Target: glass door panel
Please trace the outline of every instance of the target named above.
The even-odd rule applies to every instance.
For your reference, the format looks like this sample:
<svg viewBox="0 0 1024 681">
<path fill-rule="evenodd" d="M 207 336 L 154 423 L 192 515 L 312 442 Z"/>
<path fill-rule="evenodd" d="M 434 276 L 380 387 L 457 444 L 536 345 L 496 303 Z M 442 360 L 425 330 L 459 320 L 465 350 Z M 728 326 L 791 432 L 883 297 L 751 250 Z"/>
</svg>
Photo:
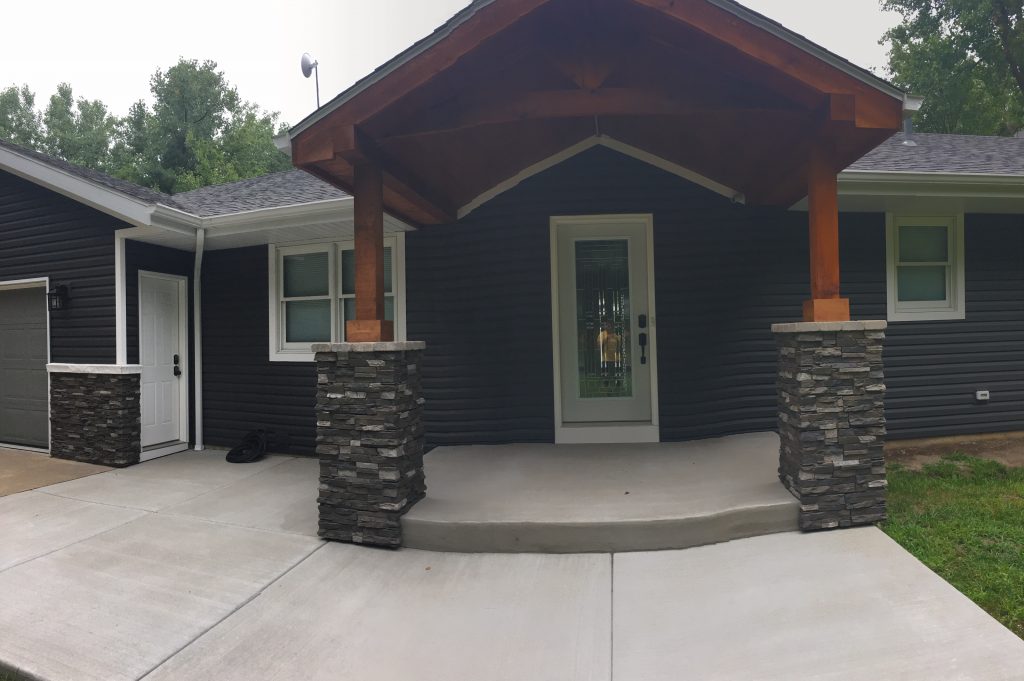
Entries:
<svg viewBox="0 0 1024 681">
<path fill-rule="evenodd" d="M 578 396 L 582 399 L 616 398 L 631 397 L 633 393 L 631 362 L 629 247 L 627 239 L 611 240 L 582 240 L 575 243 L 577 351 L 578 365 Z"/>
</svg>

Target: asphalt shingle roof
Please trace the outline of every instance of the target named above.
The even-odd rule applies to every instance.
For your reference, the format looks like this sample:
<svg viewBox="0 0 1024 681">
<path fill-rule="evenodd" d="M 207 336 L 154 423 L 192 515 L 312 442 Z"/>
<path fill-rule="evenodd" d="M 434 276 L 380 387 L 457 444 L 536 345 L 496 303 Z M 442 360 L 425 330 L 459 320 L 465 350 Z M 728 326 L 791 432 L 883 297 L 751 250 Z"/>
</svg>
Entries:
<svg viewBox="0 0 1024 681">
<path fill-rule="evenodd" d="M 849 170 L 861 171 L 1002 175 L 1024 175 L 1024 138 L 918 133 L 914 133 L 912 137 L 917 146 L 909 146 L 902 144 L 906 139 L 905 133 L 898 133 L 851 166 Z"/>
<path fill-rule="evenodd" d="M 148 203 L 159 203 L 170 206 L 177 207 L 172 197 L 162 192 L 144 187 L 125 180 L 118 179 L 99 171 L 88 169 L 7 141 L 0 139 L 0 147 L 8 149 L 14 152 L 31 158 L 68 173 L 114 190 Z"/>
<path fill-rule="evenodd" d="M 245 180 L 225 184 L 209 186 L 183 193 L 177 194 L 173 197 L 179 208 L 195 215 L 206 217 L 301 204 L 348 197 L 346 193 L 301 170 L 292 169 Z"/>
</svg>

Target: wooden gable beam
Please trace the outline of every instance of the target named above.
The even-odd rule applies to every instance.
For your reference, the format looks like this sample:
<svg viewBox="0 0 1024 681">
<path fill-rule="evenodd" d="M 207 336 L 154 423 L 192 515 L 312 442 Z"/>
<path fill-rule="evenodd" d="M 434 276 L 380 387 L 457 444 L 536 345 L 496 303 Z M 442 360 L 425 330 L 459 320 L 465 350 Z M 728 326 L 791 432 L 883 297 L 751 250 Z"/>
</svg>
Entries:
<svg viewBox="0 0 1024 681">
<path fill-rule="evenodd" d="M 857 96 L 856 107 L 856 123 L 858 127 L 891 129 L 896 130 L 901 126 L 903 102 L 862 82 L 792 44 L 769 34 L 764 29 L 744 21 L 737 20 L 735 15 L 704 0 L 629 0 L 635 4 L 655 10 L 702 32 L 742 53 L 748 57 L 802 81 L 823 93 L 845 90 Z"/>
<path fill-rule="evenodd" d="M 783 115 L 804 116 L 805 112 L 791 108 L 753 106 L 724 101 L 690 99 L 645 89 L 619 88 L 603 88 L 591 91 L 579 90 L 536 91 L 468 102 L 451 113 L 433 120 L 422 119 L 381 139 L 391 141 L 412 137 L 450 133 L 481 126 L 498 125 L 533 120 L 600 117 L 605 116 L 732 116 L 739 112 L 755 115 Z"/>
</svg>

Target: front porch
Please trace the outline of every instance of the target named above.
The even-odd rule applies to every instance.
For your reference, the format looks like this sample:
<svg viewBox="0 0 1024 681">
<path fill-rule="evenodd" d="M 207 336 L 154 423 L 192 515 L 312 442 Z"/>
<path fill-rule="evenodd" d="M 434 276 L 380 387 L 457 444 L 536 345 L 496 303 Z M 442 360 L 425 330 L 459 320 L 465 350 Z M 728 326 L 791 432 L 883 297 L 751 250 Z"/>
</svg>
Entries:
<svg viewBox="0 0 1024 681">
<path fill-rule="evenodd" d="M 757 433 L 684 443 L 574 445 L 526 444 L 495 446 L 438 447 L 424 458 L 430 493 L 402 518 L 404 546 L 439 551 L 505 553 L 510 552 L 566 553 L 643 551 L 684 548 L 797 529 L 798 502 L 778 481 L 779 437 L 773 433 Z"/>
</svg>

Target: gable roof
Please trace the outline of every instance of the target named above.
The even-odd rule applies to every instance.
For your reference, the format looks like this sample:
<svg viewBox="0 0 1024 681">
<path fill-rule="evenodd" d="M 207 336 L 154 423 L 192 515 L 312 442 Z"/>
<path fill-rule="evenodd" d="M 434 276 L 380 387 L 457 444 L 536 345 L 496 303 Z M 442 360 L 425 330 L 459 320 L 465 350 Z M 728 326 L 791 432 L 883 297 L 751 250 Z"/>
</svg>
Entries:
<svg viewBox="0 0 1024 681">
<path fill-rule="evenodd" d="M 374 70 L 303 119 L 289 130 L 289 137 L 293 138 L 368 87 L 443 39 L 482 8 L 492 4 L 496 0 L 474 0 L 438 28 Z M 744 6 L 735 0 L 707 0 L 751 23 L 759 26 L 872 86 L 895 97 L 907 98 L 906 94 L 894 85 L 876 74 L 834 53 L 776 21 Z"/>
<path fill-rule="evenodd" d="M 899 133 L 880 145 L 849 167 L 846 172 L 934 173 L 938 174 L 961 175 L 1024 176 L 1024 138 L 924 133 L 914 133 L 911 138 L 914 144 L 906 146 L 907 137 L 905 133 Z"/>
</svg>

